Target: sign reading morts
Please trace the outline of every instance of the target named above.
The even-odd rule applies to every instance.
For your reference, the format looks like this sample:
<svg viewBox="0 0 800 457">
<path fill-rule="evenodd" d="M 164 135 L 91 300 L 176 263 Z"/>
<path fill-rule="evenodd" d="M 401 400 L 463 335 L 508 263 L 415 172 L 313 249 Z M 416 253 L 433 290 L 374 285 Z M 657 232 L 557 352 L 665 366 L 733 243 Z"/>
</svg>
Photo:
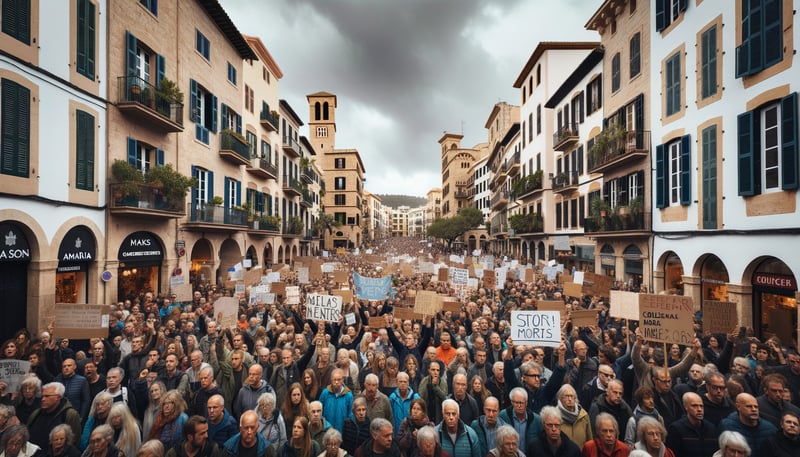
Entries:
<svg viewBox="0 0 800 457">
<path fill-rule="evenodd" d="M 110 306 L 106 305 L 74 304 L 65 303 L 57 303 L 55 306 L 55 320 L 56 326 L 54 332 L 59 338 L 85 339 L 94 338 L 108 338 L 108 332 Z"/>
<path fill-rule="evenodd" d="M 736 303 L 731 302 L 704 300 L 702 305 L 703 307 L 702 311 L 703 317 L 702 321 L 704 332 L 717 333 L 728 333 L 738 326 L 738 316 L 736 307 Z"/>
<path fill-rule="evenodd" d="M 331 295 L 309 294 L 306 299 L 306 318 L 317 321 L 335 322 L 339 321 L 342 309 L 342 297 Z"/>
<path fill-rule="evenodd" d="M 559 313 L 555 311 L 535 311 L 528 310 L 524 311 L 511 311 L 511 338 L 515 345 L 536 345 L 554 347 L 558 347 L 561 342 L 561 330 Z"/>
<path fill-rule="evenodd" d="M 689 345 L 694 341 L 693 320 L 693 302 L 691 297 L 671 295 L 661 295 L 639 294 L 640 327 L 645 340 L 666 343 L 674 343 L 682 345 Z"/>
</svg>

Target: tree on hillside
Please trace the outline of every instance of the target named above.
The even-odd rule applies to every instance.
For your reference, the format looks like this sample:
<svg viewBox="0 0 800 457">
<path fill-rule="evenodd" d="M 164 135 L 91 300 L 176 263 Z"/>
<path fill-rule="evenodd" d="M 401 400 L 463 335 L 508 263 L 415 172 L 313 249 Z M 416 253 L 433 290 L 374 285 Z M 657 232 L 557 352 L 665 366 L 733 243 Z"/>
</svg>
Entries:
<svg viewBox="0 0 800 457">
<path fill-rule="evenodd" d="M 476 228 L 483 222 L 483 215 L 479 209 L 471 208 L 463 208 L 456 216 L 436 220 L 427 228 L 427 235 L 447 241 L 449 247 L 452 242 L 469 230 Z"/>
</svg>

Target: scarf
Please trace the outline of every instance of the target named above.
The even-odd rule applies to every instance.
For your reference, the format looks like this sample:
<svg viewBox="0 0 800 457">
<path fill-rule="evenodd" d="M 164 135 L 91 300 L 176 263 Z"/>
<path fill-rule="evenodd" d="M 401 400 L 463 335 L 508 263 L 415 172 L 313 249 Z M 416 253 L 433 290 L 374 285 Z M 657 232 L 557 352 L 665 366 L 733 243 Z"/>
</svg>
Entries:
<svg viewBox="0 0 800 457">
<path fill-rule="evenodd" d="M 578 417 L 581 410 L 580 406 L 576 403 L 573 411 L 567 410 L 559 399 L 557 406 L 561 413 L 562 419 L 565 422 L 569 424 L 574 424 Z"/>
</svg>

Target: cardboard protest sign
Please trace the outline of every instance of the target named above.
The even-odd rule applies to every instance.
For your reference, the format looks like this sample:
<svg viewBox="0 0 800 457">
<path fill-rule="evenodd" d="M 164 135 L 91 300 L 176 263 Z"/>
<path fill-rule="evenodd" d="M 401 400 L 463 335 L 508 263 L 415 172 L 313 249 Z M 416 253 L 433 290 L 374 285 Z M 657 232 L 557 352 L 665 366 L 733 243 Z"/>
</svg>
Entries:
<svg viewBox="0 0 800 457">
<path fill-rule="evenodd" d="M 576 282 L 571 275 L 565 273 L 560 275 L 559 275 L 558 279 L 559 283 L 564 284 L 569 283 Z M 577 283 L 583 285 L 582 284 L 582 281 L 581 283 Z"/>
<path fill-rule="evenodd" d="M 442 311 L 449 311 L 453 313 L 460 313 L 461 311 L 461 306 L 462 308 L 461 302 L 457 301 L 443 301 L 442 304 Z"/>
<path fill-rule="evenodd" d="M 277 296 L 286 296 L 286 283 L 282 282 L 273 282 L 270 286 L 270 292 L 274 293 Z"/>
<path fill-rule="evenodd" d="M 246 287 L 244 282 L 237 282 L 235 286 L 234 293 L 234 295 L 238 297 L 246 293 Z"/>
<path fill-rule="evenodd" d="M 583 297 L 583 288 L 582 284 L 572 283 L 573 282 L 568 282 L 563 284 L 563 294 L 570 297 L 574 297 L 578 298 Z"/>
<path fill-rule="evenodd" d="M 323 273 L 333 273 L 334 271 L 335 264 L 330 262 L 326 262 L 321 265 L 322 274 Z"/>
<path fill-rule="evenodd" d="M 524 281 L 527 283 L 533 283 L 535 279 L 534 274 L 534 270 L 531 268 L 526 268 L 525 271 Z"/>
<path fill-rule="evenodd" d="M 401 267 L 401 274 L 406 277 L 414 276 L 413 275 L 414 273 L 413 266 L 407 264 L 403 264 Z"/>
<path fill-rule="evenodd" d="M 306 298 L 306 319 L 317 321 L 338 322 L 340 318 L 342 309 L 342 298 L 334 295 L 308 294 Z"/>
<path fill-rule="evenodd" d="M 378 316 L 374 317 L 370 317 L 368 321 L 368 326 L 373 329 L 384 328 L 386 327 L 386 322 L 384 317 L 382 316 Z"/>
<path fill-rule="evenodd" d="M 269 272 L 266 276 L 266 282 L 269 283 L 280 282 L 280 273 L 278 272 Z M 262 283 L 264 282 L 262 278 Z"/>
<path fill-rule="evenodd" d="M 353 301 L 353 291 L 349 289 L 341 289 L 337 290 L 333 290 L 331 294 L 341 297 L 344 303 L 349 303 Z"/>
<path fill-rule="evenodd" d="M 433 291 L 423 291 L 421 290 L 417 292 L 416 297 L 414 311 L 421 314 L 428 315 L 434 315 L 441 310 L 441 298 Z"/>
<path fill-rule="evenodd" d="M 314 259 L 311 264 L 309 268 L 309 279 L 314 280 L 320 280 L 323 278 L 322 267 L 322 261 L 318 259 Z"/>
<path fill-rule="evenodd" d="M 261 277 L 264 272 L 260 267 L 261 266 L 257 266 L 249 270 L 245 270 L 243 274 L 243 278 L 244 284 L 248 286 L 259 283 L 261 279 Z"/>
<path fill-rule="evenodd" d="M 239 299 L 232 297 L 219 297 L 214 303 L 214 317 L 219 318 L 218 327 L 221 329 L 231 328 L 235 327 L 238 315 L 239 305 Z"/>
<path fill-rule="evenodd" d="M 272 270 L 274 272 L 278 272 L 286 265 L 282 263 L 275 263 L 274 265 L 273 263 Z"/>
<path fill-rule="evenodd" d="M 171 287 L 171 292 L 176 296 L 175 299 L 176 302 L 189 302 L 193 300 L 193 293 L 192 286 L 189 282 L 184 284 Z"/>
<path fill-rule="evenodd" d="M 340 284 L 344 284 L 348 283 L 348 272 L 340 270 L 336 270 L 334 273 L 334 281 Z"/>
<path fill-rule="evenodd" d="M 557 311 L 560 313 L 565 313 L 565 303 L 561 300 L 537 300 L 537 309 L 540 311 Z"/>
<path fill-rule="evenodd" d="M 30 370 L 30 362 L 16 359 L 7 359 L 3 360 L 0 360 L 0 381 L 7 383 L 7 392 L 19 392 L 20 385 L 23 379 Z"/>
<path fill-rule="evenodd" d="M 502 290 L 505 285 L 507 279 L 508 271 L 508 267 L 504 267 L 496 268 L 495 270 L 496 280 L 495 289 Z"/>
<path fill-rule="evenodd" d="M 393 311 L 393 316 L 394 314 L 395 319 L 404 320 L 420 320 L 424 318 L 424 315 L 415 312 L 411 309 L 407 308 L 395 307 Z"/>
<path fill-rule="evenodd" d="M 300 304 L 300 290 L 299 286 L 286 286 L 286 304 Z"/>
<path fill-rule="evenodd" d="M 490 269 L 483 269 L 483 276 L 482 281 L 483 287 L 490 289 L 494 289 L 497 283 L 495 271 Z"/>
<path fill-rule="evenodd" d="M 602 275 L 600 275 L 588 272 L 584 272 L 584 283 L 583 292 L 587 295 L 593 295 L 603 297 L 609 297 L 611 285 L 613 281 L 613 277 Z"/>
<path fill-rule="evenodd" d="M 558 312 L 552 311 L 543 311 L 519 310 L 517 311 L 511 311 L 511 337 L 515 345 L 536 345 L 554 347 L 558 347 L 561 342 L 561 335 L 560 316 Z"/>
<path fill-rule="evenodd" d="M 702 322 L 704 331 L 712 333 L 727 333 L 738 326 L 738 316 L 736 307 L 736 303 L 731 302 L 704 300 L 702 304 Z"/>
<path fill-rule="evenodd" d="M 418 271 L 422 274 L 433 274 L 434 270 L 434 264 L 431 262 L 419 262 L 418 267 Z"/>
<path fill-rule="evenodd" d="M 693 321 L 693 302 L 691 297 L 684 296 L 639 294 L 640 325 L 644 338 L 649 341 L 687 345 L 691 344 L 694 338 Z"/>
<path fill-rule="evenodd" d="M 106 338 L 109 336 L 108 331 L 110 307 L 106 305 L 72 304 L 64 303 L 57 303 L 55 307 L 55 325 L 54 334 L 61 338 L 84 339 L 92 338 L 96 337 L 101 338 Z"/>
<path fill-rule="evenodd" d="M 639 294 L 634 292 L 611 290 L 610 293 L 610 304 L 609 313 L 611 317 L 626 319 L 635 321 L 639 319 Z"/>
<path fill-rule="evenodd" d="M 442 282 L 447 282 L 449 279 L 449 268 L 440 268 L 438 271 L 438 280 Z"/>
<path fill-rule="evenodd" d="M 578 327 L 588 327 L 597 325 L 597 311 L 593 310 L 575 310 L 570 312 L 570 316 L 573 326 Z"/>
</svg>

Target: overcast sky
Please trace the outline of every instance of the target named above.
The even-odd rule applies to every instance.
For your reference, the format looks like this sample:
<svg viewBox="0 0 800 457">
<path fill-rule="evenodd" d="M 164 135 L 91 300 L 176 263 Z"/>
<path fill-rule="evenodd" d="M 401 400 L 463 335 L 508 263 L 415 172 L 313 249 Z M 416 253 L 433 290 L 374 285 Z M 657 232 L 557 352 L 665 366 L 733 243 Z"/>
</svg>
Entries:
<svg viewBox="0 0 800 457">
<path fill-rule="evenodd" d="M 596 33 L 585 30 L 584 25 L 603 1 L 594 0 L 220 0 L 240 32 L 260 37 L 285 74 L 279 85 L 279 97 L 286 100 L 305 122 L 308 118 L 306 94 L 327 90 L 338 96 L 336 148 L 358 148 L 366 170 L 366 189 L 373 193 L 424 196 L 432 187 L 441 187 L 441 166 L 438 140 L 445 131 L 464 134 L 463 146 L 468 147 L 487 141 L 485 121 L 497 101 L 519 104 L 519 95 L 512 85 L 539 41 L 600 41 Z M 308 137 L 307 125 L 300 132 Z"/>
</svg>

